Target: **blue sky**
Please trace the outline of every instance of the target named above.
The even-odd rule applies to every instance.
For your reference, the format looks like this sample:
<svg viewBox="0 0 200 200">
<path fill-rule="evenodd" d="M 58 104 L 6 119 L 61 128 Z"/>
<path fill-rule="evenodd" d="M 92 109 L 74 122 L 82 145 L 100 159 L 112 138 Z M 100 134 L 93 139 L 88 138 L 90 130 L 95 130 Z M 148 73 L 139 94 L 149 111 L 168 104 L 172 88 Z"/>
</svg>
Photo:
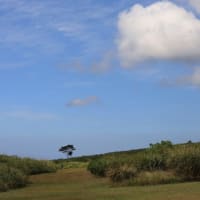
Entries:
<svg viewBox="0 0 200 200">
<path fill-rule="evenodd" d="M 0 0 L 0 110 L 0 153 L 41 158 L 58 158 L 64 156 L 57 151 L 61 145 L 74 144 L 77 149 L 74 156 L 124 150 L 148 146 L 148 144 L 168 139 L 175 143 L 185 142 L 189 140 L 200 141 L 199 123 L 200 103 L 200 37 L 200 2 L 196 0 L 161 1 L 149 0 L 140 1 L 132 0 L 98 0 L 64 0 L 52 1 Z"/>
</svg>

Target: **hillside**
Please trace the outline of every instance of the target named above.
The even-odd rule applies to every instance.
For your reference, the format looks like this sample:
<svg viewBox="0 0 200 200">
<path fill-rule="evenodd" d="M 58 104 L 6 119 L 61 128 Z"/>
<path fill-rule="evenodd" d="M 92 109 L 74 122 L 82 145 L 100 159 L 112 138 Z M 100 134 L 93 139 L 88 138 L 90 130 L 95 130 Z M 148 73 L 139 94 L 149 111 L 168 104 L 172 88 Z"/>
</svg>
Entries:
<svg viewBox="0 0 200 200">
<path fill-rule="evenodd" d="M 88 162 L 92 160 L 97 159 L 104 157 L 109 157 L 118 156 L 120 157 L 125 155 L 126 157 L 126 155 L 131 156 L 136 154 L 137 153 L 145 151 L 145 150 L 149 148 L 147 147 L 148 148 L 143 148 L 127 150 L 123 151 L 110 152 L 102 154 L 88 155 L 79 156 L 70 158 L 67 159 L 68 162 L 74 161 L 81 162 Z M 57 159 L 53 160 L 55 163 L 59 163 L 66 162 L 66 159 Z M 177 144 L 174 144 L 174 146 L 181 146 L 189 144 L 187 143 L 181 143 Z M 200 142 L 195 142 L 191 144 L 195 145 L 199 145 L 200 147 Z"/>
</svg>

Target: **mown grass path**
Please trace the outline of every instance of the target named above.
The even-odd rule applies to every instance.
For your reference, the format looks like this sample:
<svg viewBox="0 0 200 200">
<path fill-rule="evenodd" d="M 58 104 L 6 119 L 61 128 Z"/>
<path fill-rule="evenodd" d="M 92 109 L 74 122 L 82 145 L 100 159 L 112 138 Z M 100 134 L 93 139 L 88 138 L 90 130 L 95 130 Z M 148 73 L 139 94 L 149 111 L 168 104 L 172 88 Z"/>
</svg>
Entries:
<svg viewBox="0 0 200 200">
<path fill-rule="evenodd" d="M 200 200 L 200 183 L 195 182 L 191 183 L 187 183 L 167 185 L 152 186 L 138 187 L 112 187 L 107 179 L 93 177 L 92 175 L 83 168 L 77 169 L 69 169 L 61 170 L 54 174 L 48 174 L 32 176 L 31 179 L 32 184 L 25 188 L 11 191 L 3 193 L 0 193 L 0 200 L 135 200 L 133 199 L 140 200 Z"/>
</svg>

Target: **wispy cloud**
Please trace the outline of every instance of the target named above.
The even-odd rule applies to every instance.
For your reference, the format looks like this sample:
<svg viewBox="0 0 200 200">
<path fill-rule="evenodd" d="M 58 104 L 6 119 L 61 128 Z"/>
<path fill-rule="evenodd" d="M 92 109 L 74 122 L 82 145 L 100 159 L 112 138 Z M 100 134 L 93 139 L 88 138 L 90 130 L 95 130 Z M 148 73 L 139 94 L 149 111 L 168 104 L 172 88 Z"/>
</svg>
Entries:
<svg viewBox="0 0 200 200">
<path fill-rule="evenodd" d="M 35 112 L 28 110 L 20 110 L 18 111 L 8 111 L 0 112 L 0 117 L 3 118 L 7 117 L 16 119 L 33 120 L 58 120 L 59 118 L 58 116 L 50 113 L 36 112 Z"/>
<path fill-rule="evenodd" d="M 82 1 L 79 1 L 75 4 L 73 0 L 63 1 L 55 1 L 51 0 L 41 1 L 36 1 L 16 0 L 0 0 L 1 10 L 6 12 L 3 13 L 1 17 L 0 24 L 5 25 L 3 30 L 0 32 L 10 33 L 7 38 L 10 39 L 10 42 L 19 40 L 21 43 L 24 35 L 24 40 L 32 38 L 34 34 L 37 38 L 44 30 L 48 37 L 47 30 L 50 34 L 53 31 L 57 31 L 62 33 L 66 36 L 73 36 L 82 40 L 90 38 L 96 34 L 98 35 L 99 29 L 96 33 L 93 29 L 93 31 L 89 31 L 91 25 L 95 25 L 93 23 L 98 21 L 102 24 L 106 24 L 108 19 L 115 20 L 115 16 L 125 6 L 120 2 L 116 2 L 114 7 L 109 6 L 92 0 L 85 0 L 83 5 Z M 27 31 L 32 34 L 26 35 Z M 14 33 L 12 38 L 11 35 L 11 30 L 13 34 Z M 34 42 L 42 42 L 40 40 Z M 20 28 L 23 26 L 23 29 Z"/>
<path fill-rule="evenodd" d="M 116 59 L 116 55 L 111 51 L 105 52 L 101 59 L 98 60 L 88 65 L 83 65 L 85 64 L 81 63 L 81 59 L 76 59 L 70 63 L 63 64 L 59 64 L 57 67 L 61 70 L 68 72 L 68 71 L 75 72 L 84 73 L 88 73 L 101 74 L 107 72 L 113 68 L 113 65 Z"/>
<path fill-rule="evenodd" d="M 74 42 L 78 48 L 77 52 L 81 52 L 83 58 L 93 56 L 98 52 L 102 53 L 112 45 L 113 45 L 113 35 L 118 12 L 122 10 L 128 5 L 123 2 L 132 2 L 129 0 L 115 2 L 114 5 L 92 0 L 84 0 L 84 4 L 81 0 L 77 0 L 75 4 L 73 0 L 61 1 L 48 0 L 44 1 L 8 0 L 0 0 L 1 10 L 0 27 L 3 27 L 0 32 L 0 39 L 1 47 L 5 49 L 9 54 L 11 49 L 17 50 L 16 51 L 15 57 L 23 55 L 28 53 L 38 58 L 38 55 L 47 55 L 64 54 L 68 56 L 72 45 L 74 48 Z M 73 57 L 80 57 L 79 53 L 74 53 Z M 105 66 L 105 62 L 101 64 L 103 69 Z M 99 71 L 99 66 L 96 66 L 96 70 Z M 17 52 L 21 52 L 18 56 Z"/>
<path fill-rule="evenodd" d="M 65 105 L 69 107 L 85 106 L 93 104 L 99 102 L 99 98 L 96 96 L 90 96 L 83 99 L 79 99 L 81 98 L 74 99 L 70 101 Z"/>
<path fill-rule="evenodd" d="M 168 78 L 167 79 L 163 79 L 160 81 L 161 85 L 166 86 L 186 86 L 199 88 L 200 86 L 200 67 L 195 67 L 193 71 L 192 72 L 192 73 L 180 76 L 175 79 L 172 79 L 172 80 Z"/>
</svg>

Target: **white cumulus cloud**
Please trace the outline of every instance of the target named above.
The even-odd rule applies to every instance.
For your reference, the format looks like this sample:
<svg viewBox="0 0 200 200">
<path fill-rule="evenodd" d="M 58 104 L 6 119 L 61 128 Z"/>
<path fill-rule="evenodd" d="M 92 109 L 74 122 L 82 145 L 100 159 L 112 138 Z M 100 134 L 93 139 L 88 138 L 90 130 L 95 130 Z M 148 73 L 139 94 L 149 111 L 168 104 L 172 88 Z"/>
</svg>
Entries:
<svg viewBox="0 0 200 200">
<path fill-rule="evenodd" d="M 181 7 L 178 6 L 171 2 L 167 1 L 160 1 L 145 7 L 139 4 L 135 5 L 128 10 L 120 13 L 118 21 L 118 30 L 119 34 L 117 42 L 119 54 L 122 65 L 126 67 L 130 67 L 137 63 L 142 61 L 153 60 L 184 60 L 194 61 L 199 60 L 200 56 L 200 21 L 195 15 Z"/>
<path fill-rule="evenodd" d="M 192 7 L 198 12 L 200 12 L 200 0 L 188 0 Z"/>
</svg>

